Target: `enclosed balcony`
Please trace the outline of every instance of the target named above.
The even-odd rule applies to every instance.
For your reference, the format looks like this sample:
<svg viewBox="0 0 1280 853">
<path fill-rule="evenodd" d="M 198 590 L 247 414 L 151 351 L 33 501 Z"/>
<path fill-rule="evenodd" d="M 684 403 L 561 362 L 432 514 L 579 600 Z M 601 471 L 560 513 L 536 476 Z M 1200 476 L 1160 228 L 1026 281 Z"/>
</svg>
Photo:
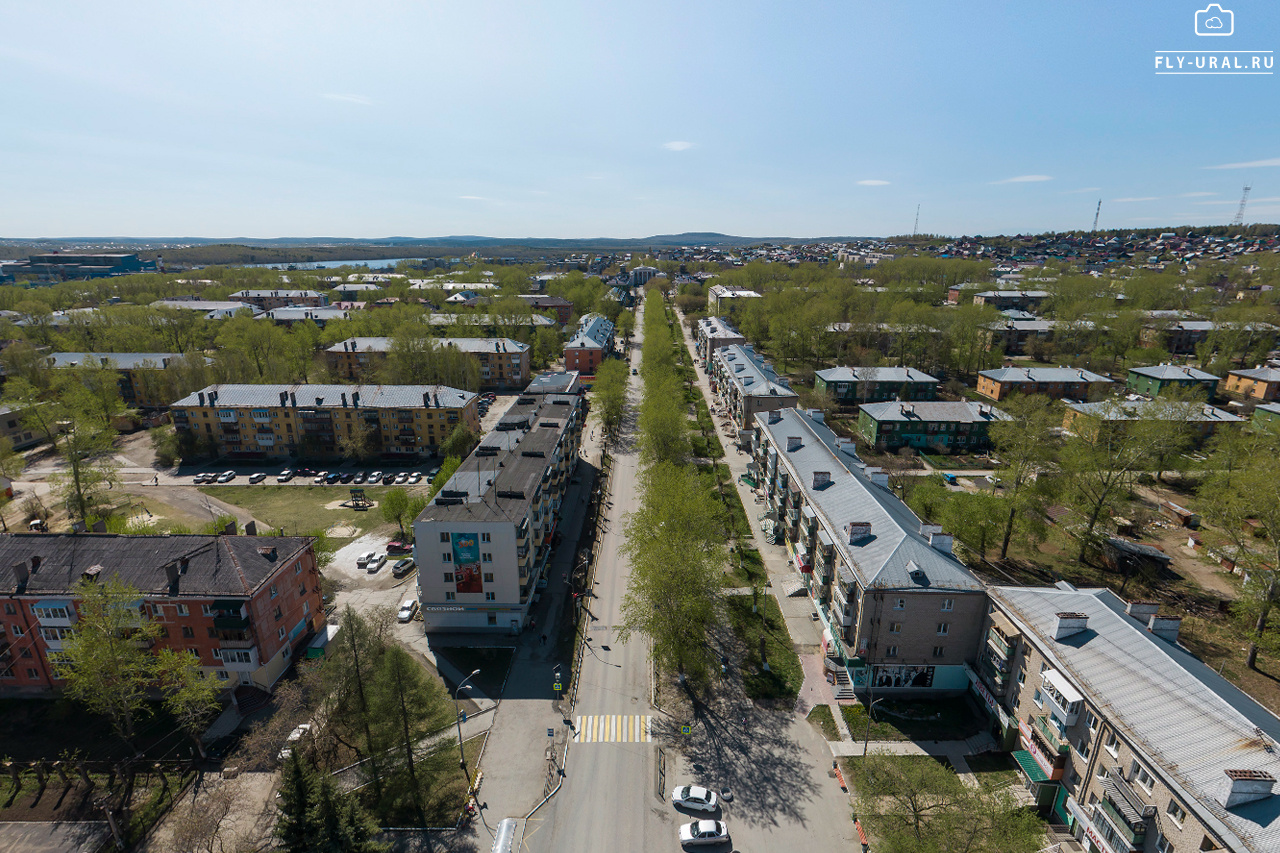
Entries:
<svg viewBox="0 0 1280 853">
<path fill-rule="evenodd" d="M 1070 746 L 1064 735 L 1058 731 L 1057 727 L 1045 715 L 1037 715 L 1030 718 L 1035 731 L 1040 737 L 1048 748 L 1049 752 L 1055 752 L 1059 754 L 1069 754 Z"/>
</svg>

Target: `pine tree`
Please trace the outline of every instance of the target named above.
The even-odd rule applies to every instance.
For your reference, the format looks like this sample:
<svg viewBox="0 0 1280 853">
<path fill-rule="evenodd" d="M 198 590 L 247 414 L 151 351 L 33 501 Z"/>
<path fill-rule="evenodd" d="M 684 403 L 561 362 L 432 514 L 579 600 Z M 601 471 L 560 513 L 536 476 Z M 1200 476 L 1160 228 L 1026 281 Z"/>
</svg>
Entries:
<svg viewBox="0 0 1280 853">
<path fill-rule="evenodd" d="M 301 759 L 298 751 L 293 751 L 283 767 L 278 809 L 280 814 L 275 827 L 275 834 L 285 853 L 304 853 L 311 850 L 312 835 L 309 815 L 313 804 L 313 790 L 316 779 L 314 770 Z"/>
</svg>

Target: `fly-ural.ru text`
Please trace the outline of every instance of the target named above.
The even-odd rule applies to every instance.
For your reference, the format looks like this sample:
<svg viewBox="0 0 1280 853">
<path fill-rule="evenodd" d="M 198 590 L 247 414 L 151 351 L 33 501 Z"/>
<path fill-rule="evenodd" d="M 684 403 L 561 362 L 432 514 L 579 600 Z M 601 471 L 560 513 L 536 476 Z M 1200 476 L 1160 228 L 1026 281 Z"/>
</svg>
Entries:
<svg viewBox="0 0 1280 853">
<path fill-rule="evenodd" d="M 1197 52 L 1193 51 L 1181 52 L 1156 52 L 1155 59 L 1155 73 L 1160 74 L 1214 74 L 1273 75 L 1274 55 L 1272 51 Z"/>
</svg>

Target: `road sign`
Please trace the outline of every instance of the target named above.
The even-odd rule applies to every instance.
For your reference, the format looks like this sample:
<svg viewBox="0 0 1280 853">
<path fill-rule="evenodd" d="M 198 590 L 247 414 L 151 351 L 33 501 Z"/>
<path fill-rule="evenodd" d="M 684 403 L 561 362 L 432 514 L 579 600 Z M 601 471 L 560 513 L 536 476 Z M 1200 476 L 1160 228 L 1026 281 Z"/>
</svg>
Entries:
<svg viewBox="0 0 1280 853">
<path fill-rule="evenodd" d="M 684 735 L 689 735 L 691 732 L 691 725 L 681 725 L 681 733 Z"/>
<path fill-rule="evenodd" d="M 559 682 L 557 682 L 553 684 L 553 689 L 558 692 L 562 690 L 562 684 Z"/>
<path fill-rule="evenodd" d="M 548 736 L 554 738 L 555 734 L 554 728 L 548 728 L 547 731 Z"/>
</svg>

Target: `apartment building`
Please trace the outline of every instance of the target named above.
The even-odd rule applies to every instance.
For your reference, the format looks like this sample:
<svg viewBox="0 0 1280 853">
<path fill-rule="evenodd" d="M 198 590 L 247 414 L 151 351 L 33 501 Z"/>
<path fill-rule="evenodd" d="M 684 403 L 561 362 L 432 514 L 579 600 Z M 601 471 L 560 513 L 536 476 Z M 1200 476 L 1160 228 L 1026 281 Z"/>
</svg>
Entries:
<svg viewBox="0 0 1280 853">
<path fill-rule="evenodd" d="M 952 537 L 937 526 L 925 524 L 887 488 L 887 475 L 878 468 L 869 468 L 856 456 L 852 441 L 836 437 L 817 413 L 785 408 L 756 415 L 750 468 L 763 485 L 770 528 L 785 541 L 823 624 L 824 651 L 839 674 L 847 674 L 853 690 L 881 695 L 963 691 L 967 687 L 966 662 L 974 662 L 986 603 L 984 587 L 952 554 Z"/>
<path fill-rule="evenodd" d="M 1271 429 L 1275 429 L 1280 427 L 1280 404 L 1272 403 L 1267 403 L 1256 406 L 1253 412 L 1251 421 L 1253 425 Z M 4 416 L 0 411 L 0 417 Z"/>
<path fill-rule="evenodd" d="M 973 691 L 992 716 L 993 729 L 1016 758 L 1022 781 L 1051 822 L 1065 826 L 1090 853 L 1226 851 L 1256 853 L 1280 850 L 1280 800 L 1272 792 L 1280 767 L 1280 720 L 1177 644 L 1181 618 L 1160 615 L 1156 603 L 1125 602 L 1109 590 L 1077 589 L 1061 581 L 1056 588 L 998 587 L 989 590 L 991 604 L 976 668 L 969 671 Z"/>
<path fill-rule="evenodd" d="M 228 300 L 250 305 L 262 311 L 269 311 L 277 308 L 290 307 L 307 307 L 316 308 L 328 306 L 329 300 L 327 296 L 311 290 L 242 290 L 228 295 Z"/>
<path fill-rule="evenodd" d="M 1049 291 L 1037 290 L 1028 291 L 1016 290 L 989 290 L 978 293 L 973 296 L 973 305 L 989 305 L 1000 311 L 1015 309 L 1040 314 L 1039 308 L 1051 297 Z"/>
<path fill-rule="evenodd" d="M 268 309 L 254 319 L 270 321 L 279 326 L 290 328 L 301 323 L 310 322 L 322 329 L 331 321 L 350 319 L 350 310 L 334 306 L 324 307 L 287 306 Z"/>
<path fill-rule="evenodd" d="M 1008 366 L 993 370 L 981 371 L 978 376 L 977 391 L 980 395 L 999 401 L 1014 393 L 1046 395 L 1054 399 L 1098 400 L 1110 393 L 1114 383 L 1106 377 L 1084 369 L 1066 367 L 1052 368 Z"/>
<path fill-rule="evenodd" d="M 697 357 L 705 360 L 709 354 L 722 347 L 736 345 L 746 345 L 746 338 L 735 329 L 726 318 L 718 317 L 706 317 L 698 320 L 694 328 L 695 350 Z"/>
<path fill-rule="evenodd" d="M 894 449 L 906 446 L 940 453 L 981 451 L 990 447 L 989 424 L 1008 419 L 1008 415 L 992 406 L 969 401 L 923 401 L 910 403 L 896 402 L 872 403 L 861 405 L 857 423 L 859 431 L 867 441 L 878 449 Z"/>
<path fill-rule="evenodd" d="M 1158 365 L 1130 368 L 1127 375 L 1126 388 L 1131 391 L 1153 397 L 1158 396 L 1169 388 L 1175 387 L 1185 390 L 1200 390 L 1203 394 L 1203 399 L 1210 400 L 1216 395 L 1220 377 L 1192 367 L 1169 364 Z"/>
<path fill-rule="evenodd" d="M 538 583 L 543 580 L 555 537 L 561 504 L 577 460 L 585 414 L 581 396 L 564 394 L 523 394 L 441 489 L 434 501 L 413 521 L 418 590 L 425 632 L 458 631 L 518 634 L 524 628 Z"/>
<path fill-rule="evenodd" d="M 1225 382 L 1225 393 L 1246 400 L 1270 403 L 1276 401 L 1280 393 L 1280 369 L 1265 365 L 1257 365 L 1255 368 L 1229 371 Z"/>
<path fill-rule="evenodd" d="M 8 438 L 14 450 L 22 450 L 34 446 L 43 440 L 45 437 L 22 423 L 22 412 L 9 406 L 0 406 L 0 434 Z"/>
<path fill-rule="evenodd" d="M 737 428 L 741 430 L 752 428 L 756 413 L 797 406 L 798 396 L 751 345 L 730 345 L 713 350 L 707 369 L 712 391 L 725 403 Z"/>
<path fill-rule="evenodd" d="M 247 685 L 269 690 L 289 667 L 312 633 L 325 625 L 320 580 L 312 540 L 306 537 L 211 535 L 17 534 L 0 534 L 0 695 L 43 695 L 63 685 L 57 673 L 64 637 L 76 626 L 79 581 L 104 582 L 113 576 L 139 590 L 142 616 L 164 626 L 155 647 L 185 650 L 199 658 L 202 668 L 230 686 Z"/>
<path fill-rule="evenodd" d="M 282 384 L 248 385 L 211 385 L 171 404 L 171 416 L 180 439 L 203 442 L 220 455 L 247 460 L 319 459 L 344 457 L 344 444 L 364 435 L 374 452 L 389 460 L 408 462 L 436 453 L 438 446 L 459 424 L 476 433 L 480 430 L 476 393 L 439 385 L 356 385 Z"/>
<path fill-rule="evenodd" d="M 480 366 L 480 389 L 485 390 L 512 389 L 522 388 L 529 382 L 531 350 L 529 345 L 507 338 L 440 338 L 432 342 L 439 347 L 450 347 L 469 354 L 477 360 Z M 391 337 L 353 337 L 328 347 L 325 352 L 326 362 L 340 380 L 355 381 L 372 379 L 382 367 L 391 348 Z"/>
<path fill-rule="evenodd" d="M 583 375 L 592 376 L 607 355 L 613 351 L 615 325 L 601 314 L 594 313 L 583 316 L 580 320 L 576 333 L 564 346 L 565 370 L 576 371 Z"/>
<path fill-rule="evenodd" d="M 158 381 L 159 375 L 174 363 L 186 358 L 203 359 L 206 365 L 214 363 L 212 358 L 196 354 L 186 355 L 179 353 L 144 353 L 58 352 L 43 356 L 47 369 L 66 369 L 84 366 L 97 365 L 114 369 L 118 375 L 118 385 L 122 401 L 127 406 L 135 408 L 164 408 L 171 402 L 164 395 L 169 384 Z"/>
<path fill-rule="evenodd" d="M 573 303 L 561 297 L 529 294 L 519 294 L 520 298 L 528 303 L 533 311 L 541 313 L 546 312 L 554 312 L 557 323 L 563 326 L 568 324 L 571 318 L 573 310 Z"/>
<path fill-rule="evenodd" d="M 1128 425 L 1146 420 L 1175 421 L 1185 422 L 1194 437 L 1194 443 L 1198 445 L 1224 427 L 1229 428 L 1244 423 L 1244 418 L 1208 404 L 1190 401 L 1182 402 L 1151 400 L 1127 400 L 1113 399 L 1091 403 L 1066 402 L 1063 428 L 1071 432 L 1093 435 L 1099 430 L 1122 430 Z"/>
<path fill-rule="evenodd" d="M 829 393 L 836 402 L 842 405 L 852 405 L 893 400 L 915 401 L 936 399 L 939 380 L 921 371 L 904 367 L 845 367 L 841 366 L 815 372 L 814 387 L 816 393 Z"/>
<path fill-rule="evenodd" d="M 150 303 L 150 307 L 174 310 L 201 312 L 206 320 L 222 320 L 227 319 L 243 311 L 255 317 L 263 312 L 259 309 L 244 302 L 225 300 L 205 300 L 201 299 L 176 297 L 177 298 L 163 299 Z"/>
</svg>

